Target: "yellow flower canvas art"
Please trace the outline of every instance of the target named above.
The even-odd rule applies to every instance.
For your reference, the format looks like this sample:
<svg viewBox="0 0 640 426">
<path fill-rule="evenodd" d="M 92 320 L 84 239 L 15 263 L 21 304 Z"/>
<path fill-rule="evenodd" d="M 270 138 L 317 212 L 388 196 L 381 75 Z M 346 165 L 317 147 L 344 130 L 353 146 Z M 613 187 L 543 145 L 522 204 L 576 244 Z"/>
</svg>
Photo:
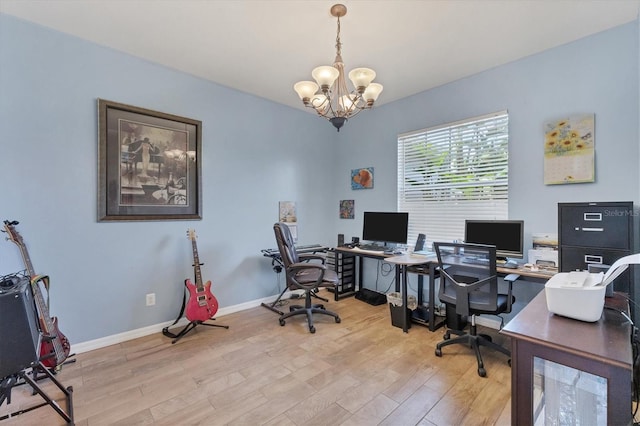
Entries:
<svg viewBox="0 0 640 426">
<path fill-rule="evenodd" d="M 595 165 L 594 128 L 595 118 L 594 114 L 585 114 L 550 122 L 545 125 L 544 154 L 544 183 L 548 185 L 559 184 L 595 182 Z"/>
</svg>

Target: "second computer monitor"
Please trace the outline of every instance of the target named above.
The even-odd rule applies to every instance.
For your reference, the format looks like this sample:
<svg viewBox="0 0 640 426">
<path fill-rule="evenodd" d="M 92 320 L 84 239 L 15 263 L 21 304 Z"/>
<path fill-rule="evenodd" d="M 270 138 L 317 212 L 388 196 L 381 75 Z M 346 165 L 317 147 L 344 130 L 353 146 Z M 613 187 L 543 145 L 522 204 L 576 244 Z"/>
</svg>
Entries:
<svg viewBox="0 0 640 426">
<path fill-rule="evenodd" d="M 523 258 L 523 234 L 524 224 L 522 220 L 465 220 L 465 243 L 471 243 L 491 245 L 496 246 L 496 255 L 500 258 Z"/>
</svg>

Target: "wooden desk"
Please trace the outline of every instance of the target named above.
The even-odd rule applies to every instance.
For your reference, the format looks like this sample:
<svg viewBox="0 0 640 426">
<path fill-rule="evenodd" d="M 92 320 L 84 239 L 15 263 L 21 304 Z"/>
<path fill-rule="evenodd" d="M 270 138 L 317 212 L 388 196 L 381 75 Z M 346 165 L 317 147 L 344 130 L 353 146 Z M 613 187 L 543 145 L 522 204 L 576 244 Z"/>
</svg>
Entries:
<svg viewBox="0 0 640 426">
<path fill-rule="evenodd" d="M 532 271 L 531 269 L 521 266 L 516 269 L 506 268 L 497 266 L 497 271 L 499 275 L 503 275 L 516 274 L 530 281 L 546 283 L 546 282 L 557 273 L 557 271 L 545 270 Z"/>
<path fill-rule="evenodd" d="M 583 371 L 606 379 L 607 407 L 607 424 L 623 425 L 631 424 L 632 352 L 630 339 L 631 325 L 619 311 L 628 312 L 628 302 L 618 293 L 612 298 L 606 298 L 604 311 L 600 320 L 594 323 L 589 323 L 554 315 L 547 310 L 545 291 L 537 296 L 500 331 L 511 338 L 512 362 L 512 391 L 511 424 L 530 425 L 535 423 L 541 404 L 545 402 L 543 397 L 534 393 L 534 358 L 559 364 L 563 367 Z M 536 376 L 536 381 L 542 380 Z"/>
</svg>

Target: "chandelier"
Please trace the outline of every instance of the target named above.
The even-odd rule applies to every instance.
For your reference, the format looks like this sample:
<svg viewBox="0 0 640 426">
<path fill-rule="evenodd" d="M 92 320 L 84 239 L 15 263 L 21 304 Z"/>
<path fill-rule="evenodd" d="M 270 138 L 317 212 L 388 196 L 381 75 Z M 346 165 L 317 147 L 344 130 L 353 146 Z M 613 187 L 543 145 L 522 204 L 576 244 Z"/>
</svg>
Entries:
<svg viewBox="0 0 640 426">
<path fill-rule="evenodd" d="M 331 7 L 331 15 L 337 18 L 336 56 L 333 66 L 321 66 L 313 69 L 312 76 L 316 82 L 308 81 L 300 81 L 294 85 L 294 89 L 306 107 L 311 107 L 322 117 L 330 121 L 339 131 L 346 121 L 363 110 L 371 108 L 383 89 L 383 85 L 372 82 L 376 75 L 375 71 L 368 68 L 357 68 L 350 71 L 348 75 L 354 87 L 353 92 L 348 90 L 345 78 L 344 65 L 341 55 L 340 24 L 340 18 L 346 15 L 347 7 L 341 4 L 336 4 Z"/>
</svg>

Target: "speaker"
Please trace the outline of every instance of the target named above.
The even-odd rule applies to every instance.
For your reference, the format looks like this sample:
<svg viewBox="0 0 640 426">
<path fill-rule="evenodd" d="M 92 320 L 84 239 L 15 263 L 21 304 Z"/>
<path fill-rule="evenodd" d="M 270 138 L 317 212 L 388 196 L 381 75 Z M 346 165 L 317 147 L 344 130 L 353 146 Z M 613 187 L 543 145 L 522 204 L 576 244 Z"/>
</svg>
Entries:
<svg viewBox="0 0 640 426">
<path fill-rule="evenodd" d="M 340 247 L 344 245 L 344 234 L 338 234 L 338 247 Z"/>
<path fill-rule="evenodd" d="M 426 235 L 421 233 L 417 235 L 418 236 L 414 250 L 415 252 L 423 250 L 426 238 Z"/>
<path fill-rule="evenodd" d="M 28 277 L 22 277 L 13 287 L 3 287 L 0 293 L 0 379 L 16 373 L 31 366 L 39 360 L 40 344 L 40 336 L 35 305 Z"/>
</svg>

